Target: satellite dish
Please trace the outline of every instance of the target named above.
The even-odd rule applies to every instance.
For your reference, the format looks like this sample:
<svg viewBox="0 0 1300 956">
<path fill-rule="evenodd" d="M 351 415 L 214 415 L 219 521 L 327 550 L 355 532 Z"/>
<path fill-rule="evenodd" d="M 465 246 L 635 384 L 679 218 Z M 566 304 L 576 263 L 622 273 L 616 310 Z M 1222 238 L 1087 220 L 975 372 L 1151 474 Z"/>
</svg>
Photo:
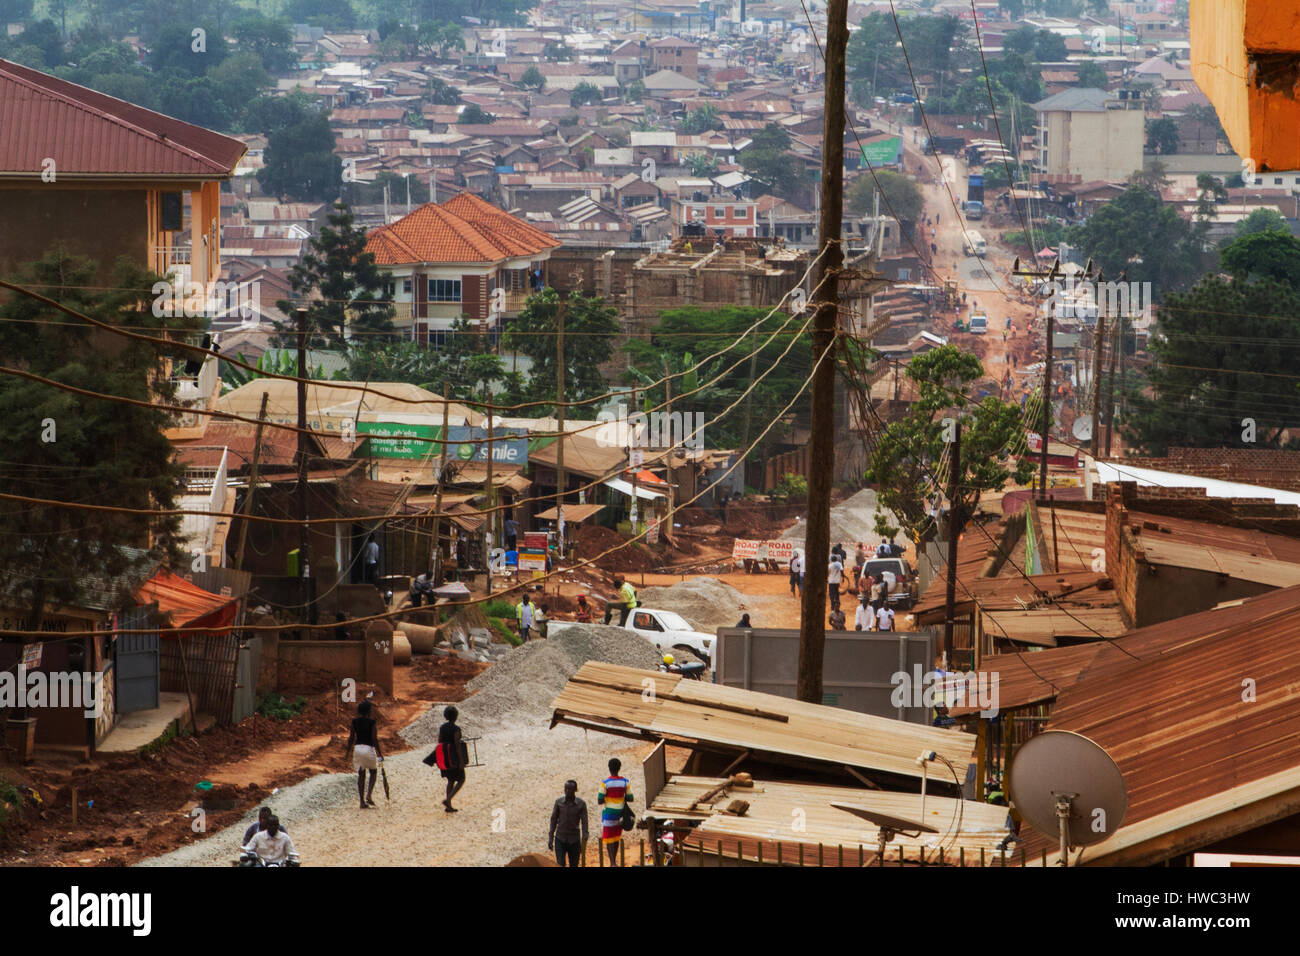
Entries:
<svg viewBox="0 0 1300 956">
<path fill-rule="evenodd" d="M 1084 415 L 1075 419 L 1072 428 L 1072 433 L 1075 438 L 1080 441 L 1087 441 L 1091 439 L 1093 431 L 1093 419 L 1091 415 Z"/>
<path fill-rule="evenodd" d="M 832 802 L 831 807 L 846 811 L 875 825 L 878 830 L 878 856 L 883 859 L 886 845 L 898 835 L 916 838 L 923 833 L 938 833 L 936 829 L 925 824 L 894 817 L 861 805 L 836 802 Z"/>
<path fill-rule="evenodd" d="M 1059 833 L 1061 866 L 1067 866 L 1069 850 L 1102 842 L 1115 833 L 1122 824 L 1127 808 L 1126 786 L 1120 770 L 1105 750 L 1086 737 L 1070 731 L 1046 731 L 1030 738 L 1017 752 L 1008 773 L 1008 789 L 1012 804 L 1030 824 L 1044 834 Z"/>
</svg>

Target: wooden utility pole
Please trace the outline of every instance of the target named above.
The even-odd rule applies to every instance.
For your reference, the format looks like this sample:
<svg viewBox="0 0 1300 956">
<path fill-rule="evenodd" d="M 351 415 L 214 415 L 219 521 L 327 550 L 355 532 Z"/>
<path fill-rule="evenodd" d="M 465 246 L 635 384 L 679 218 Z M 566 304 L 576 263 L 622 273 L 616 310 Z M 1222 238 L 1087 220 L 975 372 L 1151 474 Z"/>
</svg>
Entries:
<svg viewBox="0 0 1300 956">
<path fill-rule="evenodd" d="M 431 563 L 431 569 L 433 576 L 432 583 L 436 588 L 441 582 L 441 558 L 440 543 L 443 491 L 446 483 L 447 449 L 449 426 L 449 382 L 443 381 L 443 411 L 438 479 L 435 501 Z"/>
<path fill-rule="evenodd" d="M 1120 339 L 1120 334 L 1123 327 L 1123 313 L 1115 318 L 1117 319 L 1112 330 L 1113 340 L 1111 344 L 1107 389 L 1106 457 L 1110 459 L 1112 452 L 1112 429 L 1114 414 L 1114 399 L 1115 367 L 1117 359 L 1117 354 L 1121 346 Z"/>
<path fill-rule="evenodd" d="M 485 558 L 486 592 L 489 597 L 492 593 L 491 555 L 495 539 L 495 523 L 493 473 L 493 422 L 489 386 L 485 382 L 485 398 L 487 409 L 487 455 L 485 485 L 484 489 L 487 503 L 487 510 L 485 526 Z"/>
<path fill-rule="evenodd" d="M 255 436 L 255 440 L 248 487 L 244 505 L 244 518 L 241 523 L 234 565 L 234 570 L 242 570 L 248 528 L 253 510 L 253 501 L 258 479 L 263 430 L 269 395 L 269 391 L 265 391 L 262 396 Z"/>
<path fill-rule="evenodd" d="M 961 420 L 956 419 L 949 463 L 949 473 L 946 493 L 949 501 L 948 541 L 946 573 L 946 608 L 943 644 L 941 652 L 947 659 L 951 659 L 954 641 L 956 582 L 956 574 L 958 558 L 958 541 L 962 526 L 960 495 L 961 455 Z"/>
<path fill-rule="evenodd" d="M 559 555 L 563 558 L 565 551 L 565 528 L 563 506 L 567 482 L 564 464 L 565 430 L 566 409 L 565 404 L 565 359 L 564 355 L 565 301 L 560 299 L 557 309 L 557 367 L 556 371 L 557 385 L 557 410 L 558 434 L 556 452 L 556 478 L 557 482 L 556 515 L 557 543 Z"/>
<path fill-rule="evenodd" d="M 309 622 L 313 616 L 307 596 L 308 580 L 309 528 L 308 523 L 308 459 L 306 406 L 307 402 L 307 362 L 306 351 L 308 310 L 300 307 L 297 311 L 297 448 L 298 466 L 297 489 L 297 507 L 300 524 L 298 572 L 303 603 Z"/>
<path fill-rule="evenodd" d="M 812 280 L 816 296 L 812 352 L 813 367 L 808 486 L 808 505 L 804 560 L 805 572 L 797 679 L 797 699 L 813 703 L 822 703 L 830 521 L 830 496 L 834 464 L 835 390 L 835 357 L 826 354 L 834 348 L 838 314 L 838 273 L 842 266 L 843 153 L 845 126 L 847 20 L 848 0 L 829 0 L 824 52 L 826 65 L 822 176 L 820 193 L 819 258 Z"/>
<path fill-rule="evenodd" d="M 1093 459 L 1097 459 L 1099 452 L 1101 425 L 1101 380 L 1103 369 L 1103 361 L 1106 320 L 1105 314 L 1099 314 L 1095 331 L 1094 356 L 1092 372 L 1093 398 L 1093 425 L 1090 444 L 1090 453 Z"/>
<path fill-rule="evenodd" d="M 1047 338 L 1044 377 L 1044 396 L 1042 416 L 1041 444 L 1038 497 L 1046 496 L 1049 435 L 1054 419 L 1052 404 L 1054 337 L 1054 319 L 1055 307 L 1049 303 L 1046 325 L 1046 334 Z"/>
</svg>

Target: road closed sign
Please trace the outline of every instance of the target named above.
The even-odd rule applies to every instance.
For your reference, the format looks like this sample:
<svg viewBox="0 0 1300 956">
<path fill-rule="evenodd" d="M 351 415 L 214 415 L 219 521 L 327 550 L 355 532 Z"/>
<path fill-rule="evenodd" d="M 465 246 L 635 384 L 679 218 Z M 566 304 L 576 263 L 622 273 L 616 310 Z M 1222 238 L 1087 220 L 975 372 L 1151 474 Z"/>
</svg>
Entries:
<svg viewBox="0 0 1300 956">
<path fill-rule="evenodd" d="M 781 563 L 787 563 L 793 558 L 794 542 L 783 540 L 763 540 L 735 539 L 733 547 L 733 560 L 739 562 L 747 560 L 774 561 Z"/>
</svg>

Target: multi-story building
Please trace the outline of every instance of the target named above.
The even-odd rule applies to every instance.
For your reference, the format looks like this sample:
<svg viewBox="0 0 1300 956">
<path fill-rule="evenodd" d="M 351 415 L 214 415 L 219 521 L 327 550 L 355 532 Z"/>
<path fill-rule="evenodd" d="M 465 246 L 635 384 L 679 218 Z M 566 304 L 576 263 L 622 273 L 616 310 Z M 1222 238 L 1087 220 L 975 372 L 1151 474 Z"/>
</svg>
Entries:
<svg viewBox="0 0 1300 956">
<path fill-rule="evenodd" d="M 547 259 L 561 243 L 546 233 L 469 193 L 462 193 L 440 204 L 427 203 L 392 224 L 370 231 L 366 249 L 374 254 L 377 264 L 391 276 L 388 290 L 396 305 L 395 327 L 414 339 L 436 345 L 443 343 L 455 320 L 461 316 L 487 323 L 493 335 L 499 332 L 504 321 L 518 316 L 529 294 L 547 285 Z"/>
<path fill-rule="evenodd" d="M 1043 181 L 1053 183 L 1100 181 L 1120 182 L 1142 167 L 1145 135 L 1145 118 L 1142 103 L 1136 92 L 1122 90 L 1112 93 L 1093 88 L 1066 90 L 1033 104 L 1038 115 L 1037 138 L 1037 169 Z"/>
</svg>

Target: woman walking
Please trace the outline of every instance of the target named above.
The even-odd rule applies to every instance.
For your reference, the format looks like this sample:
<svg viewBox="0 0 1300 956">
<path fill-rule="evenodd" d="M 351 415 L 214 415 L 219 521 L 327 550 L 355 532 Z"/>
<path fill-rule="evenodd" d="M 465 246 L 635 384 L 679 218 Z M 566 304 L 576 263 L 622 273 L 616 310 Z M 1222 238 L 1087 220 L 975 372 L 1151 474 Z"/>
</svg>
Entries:
<svg viewBox="0 0 1300 956">
<path fill-rule="evenodd" d="M 357 786 L 361 810 L 374 807 L 373 795 L 379 763 L 382 759 L 377 732 L 377 721 L 371 716 L 372 706 L 370 700 L 363 700 L 357 706 L 357 715 L 351 723 L 351 729 L 347 744 L 347 750 L 352 756 L 354 768 L 357 772 Z M 369 787 L 365 786 L 366 770 L 369 770 Z"/>
<path fill-rule="evenodd" d="M 626 805 L 632 801 L 633 796 L 630 790 L 630 781 L 620 775 L 621 761 L 617 758 L 611 758 L 607 764 L 611 775 L 601 782 L 597 798 L 598 803 L 601 807 L 601 818 L 602 822 L 601 839 L 609 858 L 610 866 L 616 866 L 618 851 L 623 835 L 622 819 Z"/>
<path fill-rule="evenodd" d="M 440 727 L 438 734 L 438 743 L 442 749 L 443 757 L 442 777 L 446 780 L 446 796 L 443 803 L 447 813 L 459 812 L 450 803 L 465 783 L 466 746 L 463 742 L 461 729 L 455 723 L 458 717 L 458 709 L 449 705 L 444 711 L 445 722 Z"/>
</svg>

